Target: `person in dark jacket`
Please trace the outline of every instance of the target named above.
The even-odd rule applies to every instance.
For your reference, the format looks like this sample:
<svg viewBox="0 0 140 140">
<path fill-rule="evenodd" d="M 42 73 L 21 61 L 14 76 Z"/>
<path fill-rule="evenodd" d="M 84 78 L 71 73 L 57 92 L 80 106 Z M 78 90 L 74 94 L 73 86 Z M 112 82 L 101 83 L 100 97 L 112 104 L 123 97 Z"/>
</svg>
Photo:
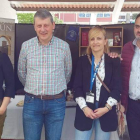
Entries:
<svg viewBox="0 0 140 140">
<path fill-rule="evenodd" d="M 75 77 L 74 86 L 74 97 L 77 103 L 75 121 L 75 129 L 76 127 L 75 136 L 75 140 L 90 140 L 91 134 L 92 136 L 93 129 L 95 129 L 95 140 L 109 140 L 111 131 L 115 131 L 117 128 L 118 124 L 116 110 L 116 106 L 120 99 L 121 89 L 121 81 L 120 66 L 120 62 L 119 58 L 112 58 L 108 56 L 105 52 L 107 45 L 106 33 L 105 29 L 101 26 L 95 26 L 90 30 L 88 35 L 89 41 L 89 46 L 87 49 L 87 55 L 83 56 L 80 57 L 78 63 Z M 102 83 L 97 76 L 97 72 L 101 79 L 106 85 L 110 90 L 110 94 L 106 89 L 102 84 Z M 91 59 L 91 64 L 90 62 Z"/>
<path fill-rule="evenodd" d="M 14 98 L 15 94 L 14 83 L 14 77 L 13 68 L 10 60 L 8 56 L 4 53 L 0 52 L 0 140 L 1 138 L 1 137 L 3 129 L 5 119 L 6 115 L 6 109 L 10 101 L 10 98 Z"/>
<path fill-rule="evenodd" d="M 123 59 L 121 63 L 122 73 L 122 82 L 123 88 L 121 98 L 121 102 L 122 104 L 125 108 L 126 112 L 126 116 L 129 134 L 131 140 L 139 140 L 140 138 L 140 14 L 138 14 L 135 21 L 134 28 L 134 32 L 135 38 L 133 42 L 131 41 L 125 44 L 122 51 L 122 59 Z"/>
</svg>

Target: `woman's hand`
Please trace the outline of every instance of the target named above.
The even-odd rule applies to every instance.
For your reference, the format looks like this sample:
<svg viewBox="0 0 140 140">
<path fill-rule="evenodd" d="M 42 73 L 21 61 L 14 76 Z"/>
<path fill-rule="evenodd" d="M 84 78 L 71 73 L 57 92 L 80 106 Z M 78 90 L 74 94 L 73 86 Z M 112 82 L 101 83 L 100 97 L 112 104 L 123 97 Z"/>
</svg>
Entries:
<svg viewBox="0 0 140 140">
<path fill-rule="evenodd" d="M 82 109 L 86 117 L 93 119 L 97 118 L 96 117 L 95 112 L 94 114 L 93 110 L 88 107 L 85 107 Z"/>
<path fill-rule="evenodd" d="M 10 97 L 4 97 L 2 103 L 1 107 L 0 108 L 0 115 L 3 115 L 6 110 L 8 105 L 10 101 Z"/>
<path fill-rule="evenodd" d="M 7 108 L 4 108 L 0 107 L 0 115 L 3 115 L 5 113 L 6 109 Z"/>
<path fill-rule="evenodd" d="M 95 110 L 94 111 L 94 116 L 95 114 L 97 119 L 98 118 L 102 116 L 109 111 L 107 107 L 102 107 L 104 108 L 99 108 Z"/>
</svg>

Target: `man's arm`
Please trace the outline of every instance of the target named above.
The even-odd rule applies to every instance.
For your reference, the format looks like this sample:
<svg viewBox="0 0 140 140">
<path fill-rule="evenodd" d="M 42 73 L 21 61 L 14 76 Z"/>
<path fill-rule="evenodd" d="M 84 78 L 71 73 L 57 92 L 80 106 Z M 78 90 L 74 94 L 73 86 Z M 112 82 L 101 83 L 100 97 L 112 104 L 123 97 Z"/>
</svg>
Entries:
<svg viewBox="0 0 140 140">
<path fill-rule="evenodd" d="M 65 70 L 65 74 L 67 85 L 70 80 L 72 71 L 72 64 L 71 53 L 69 47 L 69 46 L 65 49 L 67 49 L 66 51 L 65 58 L 65 62 L 64 63 L 65 67 L 64 65 Z"/>
<path fill-rule="evenodd" d="M 25 54 L 26 51 L 23 43 L 20 53 L 18 63 L 18 76 L 20 81 L 23 85 L 24 86 L 25 86 L 26 78 L 27 69 L 26 68 L 27 64 L 26 66 L 27 63 L 26 58 L 26 52 Z"/>
</svg>

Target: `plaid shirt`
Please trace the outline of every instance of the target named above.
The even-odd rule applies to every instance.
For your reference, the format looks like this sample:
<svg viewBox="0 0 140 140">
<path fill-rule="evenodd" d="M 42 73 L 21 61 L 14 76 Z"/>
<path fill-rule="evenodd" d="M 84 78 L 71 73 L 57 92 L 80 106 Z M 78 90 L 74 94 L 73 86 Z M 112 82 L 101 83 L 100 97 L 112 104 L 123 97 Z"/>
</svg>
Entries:
<svg viewBox="0 0 140 140">
<path fill-rule="evenodd" d="M 37 95 L 54 95 L 59 93 L 65 89 L 67 88 L 67 84 L 70 80 L 70 78 L 72 70 L 72 64 L 71 55 L 70 51 L 69 46 L 66 42 L 58 38 L 53 36 L 52 39 L 48 45 L 44 46 L 39 43 L 37 37 L 35 37 L 23 43 L 22 46 L 20 53 L 18 64 L 18 75 L 21 82 L 24 86 L 24 90 L 29 93 Z"/>
</svg>

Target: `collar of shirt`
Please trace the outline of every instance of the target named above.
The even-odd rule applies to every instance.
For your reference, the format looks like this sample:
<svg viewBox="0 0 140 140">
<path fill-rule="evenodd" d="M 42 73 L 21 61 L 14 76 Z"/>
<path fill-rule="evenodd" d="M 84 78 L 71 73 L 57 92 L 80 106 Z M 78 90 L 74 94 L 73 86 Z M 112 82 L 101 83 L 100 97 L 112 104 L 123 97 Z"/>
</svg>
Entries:
<svg viewBox="0 0 140 140">
<path fill-rule="evenodd" d="M 133 42 L 133 44 L 135 47 L 135 53 L 140 53 L 140 49 L 137 45 L 137 38 L 135 38 Z"/>
<path fill-rule="evenodd" d="M 104 53 L 101 58 L 102 60 L 100 66 L 101 67 L 104 63 Z M 94 61 L 95 66 L 97 66 L 97 65 Z"/>
<path fill-rule="evenodd" d="M 133 41 L 133 45 L 137 46 L 137 45 L 136 42 L 137 44 L 137 39 L 136 37 Z"/>
<path fill-rule="evenodd" d="M 54 40 L 54 36 L 53 35 L 49 43 L 47 44 L 49 45 L 42 45 L 40 41 L 39 40 L 38 36 L 36 37 L 38 45 L 41 46 L 47 47 L 48 46 L 52 45 L 52 44 Z"/>
</svg>

